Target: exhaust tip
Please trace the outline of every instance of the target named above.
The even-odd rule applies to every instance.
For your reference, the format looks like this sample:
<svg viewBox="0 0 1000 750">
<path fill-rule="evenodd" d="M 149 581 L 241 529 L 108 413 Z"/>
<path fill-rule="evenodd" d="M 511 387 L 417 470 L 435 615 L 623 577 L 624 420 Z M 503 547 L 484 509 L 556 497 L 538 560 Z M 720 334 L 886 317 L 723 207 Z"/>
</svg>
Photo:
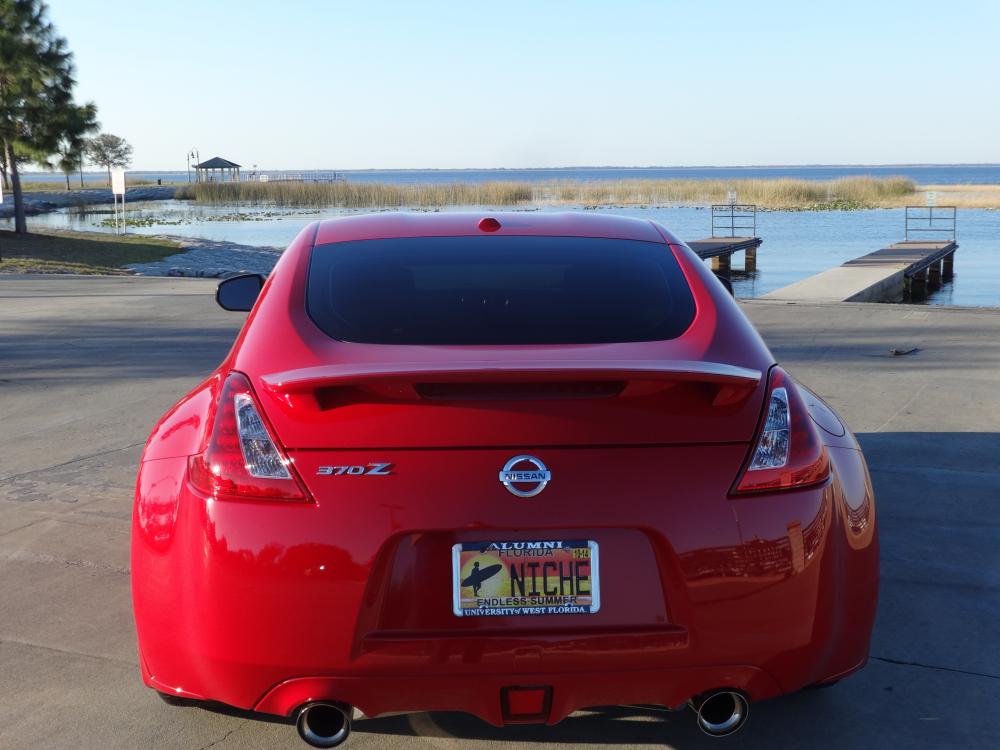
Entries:
<svg viewBox="0 0 1000 750">
<path fill-rule="evenodd" d="M 333 748 L 345 742 L 350 733 L 352 708 L 343 704 L 335 703 L 314 702 L 307 704 L 299 710 L 296 721 L 296 725 L 299 736 L 310 746 L 320 748 Z"/>
<path fill-rule="evenodd" d="M 738 731 L 745 724 L 749 711 L 749 702 L 743 693 L 733 690 L 716 690 L 697 697 L 691 701 L 691 706 L 696 714 L 698 727 L 706 734 L 713 737 L 722 737 L 730 735 Z"/>
</svg>

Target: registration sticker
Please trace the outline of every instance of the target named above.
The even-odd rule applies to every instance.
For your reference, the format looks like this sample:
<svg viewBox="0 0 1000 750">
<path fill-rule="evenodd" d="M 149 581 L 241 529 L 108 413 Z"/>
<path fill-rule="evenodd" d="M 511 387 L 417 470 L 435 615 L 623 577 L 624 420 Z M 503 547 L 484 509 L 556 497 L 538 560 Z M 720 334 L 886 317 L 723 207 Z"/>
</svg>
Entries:
<svg viewBox="0 0 1000 750">
<path fill-rule="evenodd" d="M 598 544 L 591 540 L 544 540 L 540 541 L 501 541 L 460 543 L 453 546 L 453 612 L 459 616 L 497 616 L 563 614 L 593 614 L 599 610 Z"/>
</svg>

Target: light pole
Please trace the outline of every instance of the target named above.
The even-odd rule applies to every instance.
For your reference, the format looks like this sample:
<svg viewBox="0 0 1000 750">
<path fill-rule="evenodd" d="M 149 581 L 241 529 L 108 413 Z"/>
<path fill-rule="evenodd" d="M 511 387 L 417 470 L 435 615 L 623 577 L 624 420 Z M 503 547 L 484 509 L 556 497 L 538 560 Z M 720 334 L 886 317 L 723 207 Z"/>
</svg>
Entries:
<svg viewBox="0 0 1000 750">
<path fill-rule="evenodd" d="M 198 150 L 196 148 L 192 148 L 187 154 L 188 166 L 188 182 L 191 183 L 190 167 L 192 158 L 194 159 L 196 167 L 198 163 L 200 163 Z"/>
</svg>

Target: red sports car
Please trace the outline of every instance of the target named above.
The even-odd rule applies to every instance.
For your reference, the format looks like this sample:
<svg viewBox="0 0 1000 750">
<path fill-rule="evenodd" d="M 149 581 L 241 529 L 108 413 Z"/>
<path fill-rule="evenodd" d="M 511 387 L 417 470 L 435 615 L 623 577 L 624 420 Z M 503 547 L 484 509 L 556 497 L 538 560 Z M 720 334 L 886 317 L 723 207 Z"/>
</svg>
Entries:
<svg viewBox="0 0 1000 750">
<path fill-rule="evenodd" d="M 143 680 L 173 702 L 214 701 L 295 720 L 303 740 L 329 748 L 348 738 L 352 714 L 434 710 L 467 711 L 494 725 L 557 722 L 578 708 L 615 704 L 692 705 L 705 732 L 726 735 L 743 725 L 751 702 L 836 681 L 865 665 L 876 606 L 879 564 L 874 501 L 866 466 L 855 438 L 826 404 L 783 371 L 722 284 L 687 247 L 655 222 L 579 213 L 445 214 L 359 216 L 315 223 L 301 232 L 266 280 L 248 275 L 221 282 L 216 298 L 224 308 L 252 311 L 225 362 L 162 418 L 146 445 L 138 475 L 132 543 L 133 596 Z"/>
</svg>

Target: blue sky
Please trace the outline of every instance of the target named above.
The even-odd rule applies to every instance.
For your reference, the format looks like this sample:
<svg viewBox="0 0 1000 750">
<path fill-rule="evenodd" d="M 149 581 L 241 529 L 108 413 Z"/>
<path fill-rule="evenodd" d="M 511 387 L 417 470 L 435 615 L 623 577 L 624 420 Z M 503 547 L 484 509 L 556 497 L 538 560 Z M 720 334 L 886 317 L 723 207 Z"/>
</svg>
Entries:
<svg viewBox="0 0 1000 750">
<path fill-rule="evenodd" d="M 1000 162 L 1000 50 L 1000 2 L 727 2 L 405 2 L 140 0 L 97 7 L 89 0 L 50 0 L 50 16 L 76 55 L 79 98 L 96 101 L 104 129 L 126 137 L 135 147 L 134 169 L 182 169 L 189 148 L 264 169 L 705 165 Z"/>
</svg>

